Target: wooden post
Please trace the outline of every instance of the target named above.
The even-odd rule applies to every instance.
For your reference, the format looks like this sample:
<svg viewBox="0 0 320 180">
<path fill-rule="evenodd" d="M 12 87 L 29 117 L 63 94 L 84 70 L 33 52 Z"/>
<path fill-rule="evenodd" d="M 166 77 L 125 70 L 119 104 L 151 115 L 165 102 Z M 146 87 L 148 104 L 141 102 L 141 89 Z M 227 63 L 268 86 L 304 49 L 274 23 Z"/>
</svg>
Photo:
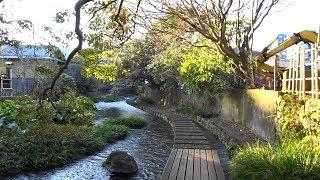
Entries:
<svg viewBox="0 0 320 180">
<path fill-rule="evenodd" d="M 306 63 L 305 58 L 304 58 L 302 59 L 301 60 L 301 71 L 302 85 L 302 96 L 304 100 L 305 98 L 305 92 L 306 88 L 305 85 L 306 81 L 305 72 L 305 61 Z"/>
<path fill-rule="evenodd" d="M 318 51 L 316 48 L 315 53 L 315 58 L 314 56 L 315 60 L 314 58 L 315 66 L 315 94 L 316 92 L 315 97 L 317 100 L 318 98 L 318 94 L 319 96 L 318 91 L 318 79 L 319 81 L 318 76 Z"/>
<path fill-rule="evenodd" d="M 278 56 L 276 56 L 274 64 L 274 91 L 277 91 L 278 89 L 277 85 L 278 81 L 278 77 L 277 79 L 278 73 Z"/>
<path fill-rule="evenodd" d="M 299 85 L 299 89 L 298 93 L 299 95 L 299 99 L 303 98 L 302 97 L 302 82 L 304 79 L 302 77 L 302 66 L 305 66 L 302 64 L 304 57 L 304 51 L 305 51 L 303 47 L 302 46 L 299 50 L 299 56 L 297 58 L 299 62 L 299 80 L 298 78 Z"/>
<path fill-rule="evenodd" d="M 312 57 L 310 62 L 311 68 L 310 77 L 311 83 L 311 89 L 310 93 L 312 98 L 314 98 L 314 62 L 315 56 L 313 58 Z"/>
<path fill-rule="evenodd" d="M 295 93 L 296 91 L 296 86 L 297 88 L 296 84 L 297 74 L 297 69 L 296 71 L 297 67 L 296 68 L 297 64 L 297 58 L 296 56 L 293 60 L 293 88 L 292 93 Z"/>
<path fill-rule="evenodd" d="M 292 58 L 290 58 L 289 71 L 289 73 L 288 78 L 289 76 L 288 81 L 288 92 L 291 92 L 292 84 L 291 79 L 292 81 Z"/>
<path fill-rule="evenodd" d="M 287 78 L 288 80 L 287 76 L 287 72 L 286 70 L 283 74 L 282 83 L 282 90 L 283 92 L 287 92 Z"/>
<path fill-rule="evenodd" d="M 299 85 L 298 87 L 299 83 L 298 85 L 299 81 L 299 62 L 300 58 L 298 57 L 296 57 L 295 62 L 295 93 L 299 93 Z"/>
</svg>

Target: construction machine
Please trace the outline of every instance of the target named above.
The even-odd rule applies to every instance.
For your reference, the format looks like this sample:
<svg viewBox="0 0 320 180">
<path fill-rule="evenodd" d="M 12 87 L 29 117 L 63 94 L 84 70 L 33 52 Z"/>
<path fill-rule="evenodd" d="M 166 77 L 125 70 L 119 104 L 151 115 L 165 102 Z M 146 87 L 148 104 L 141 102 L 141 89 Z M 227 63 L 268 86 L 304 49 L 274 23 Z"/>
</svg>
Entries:
<svg viewBox="0 0 320 180">
<path fill-rule="evenodd" d="M 274 41 L 264 48 L 259 54 L 256 60 L 258 67 L 259 67 L 269 72 L 274 73 L 274 67 L 264 63 L 271 57 L 274 56 L 280 52 L 290 47 L 291 46 L 296 44 L 300 42 L 317 44 L 319 41 L 319 36 L 316 32 L 307 30 L 297 33 L 293 33 L 295 34 L 289 38 L 275 48 L 271 50 L 269 50 L 270 46 L 274 43 Z M 282 71 L 277 71 L 280 72 Z"/>
</svg>

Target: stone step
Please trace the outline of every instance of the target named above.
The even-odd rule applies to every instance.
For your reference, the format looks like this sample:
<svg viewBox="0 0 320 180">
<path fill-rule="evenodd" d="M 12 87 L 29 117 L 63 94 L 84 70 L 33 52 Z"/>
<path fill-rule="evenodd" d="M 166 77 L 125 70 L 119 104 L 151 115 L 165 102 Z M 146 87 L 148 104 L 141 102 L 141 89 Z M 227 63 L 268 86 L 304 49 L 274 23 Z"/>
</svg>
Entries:
<svg viewBox="0 0 320 180">
<path fill-rule="evenodd" d="M 176 122 L 176 121 L 172 123 L 177 124 L 193 124 L 194 125 L 196 123 L 192 122 Z"/>
<path fill-rule="evenodd" d="M 179 136 L 175 137 L 175 140 L 207 140 L 207 138 L 206 137 L 202 135 L 198 136 L 191 135 L 189 136 Z"/>
<path fill-rule="evenodd" d="M 199 131 L 202 132 L 200 128 L 196 127 L 174 127 L 174 131 L 182 131 L 195 132 Z"/>
<path fill-rule="evenodd" d="M 186 131 L 188 132 L 181 131 L 177 131 L 176 133 L 175 131 L 175 135 L 176 137 L 183 136 L 203 136 L 203 133 L 198 131 L 199 132 L 192 132 Z"/>
<path fill-rule="evenodd" d="M 179 122 L 175 121 L 172 123 L 177 124 L 196 124 L 193 122 Z"/>
<path fill-rule="evenodd" d="M 197 124 L 193 123 L 185 123 L 177 122 L 179 123 L 175 122 L 172 124 L 177 125 L 191 125 L 195 126 Z"/>
<path fill-rule="evenodd" d="M 193 120 L 191 119 L 187 119 L 185 118 L 181 119 L 183 118 L 178 119 L 180 118 L 176 118 L 175 121 L 178 122 L 193 122 Z"/>
<path fill-rule="evenodd" d="M 193 125 L 174 125 L 174 128 L 199 128 L 197 126 Z"/>
<path fill-rule="evenodd" d="M 197 126 L 193 125 L 192 127 L 186 127 L 184 128 L 195 129 L 201 129 Z M 179 126 L 178 125 L 178 127 L 179 127 Z"/>
<path fill-rule="evenodd" d="M 173 124 L 174 127 L 199 127 L 194 124 Z"/>
<path fill-rule="evenodd" d="M 196 144 L 209 145 L 207 140 L 189 140 L 183 139 L 185 140 L 176 140 L 174 141 L 176 145 L 177 144 Z"/>
</svg>

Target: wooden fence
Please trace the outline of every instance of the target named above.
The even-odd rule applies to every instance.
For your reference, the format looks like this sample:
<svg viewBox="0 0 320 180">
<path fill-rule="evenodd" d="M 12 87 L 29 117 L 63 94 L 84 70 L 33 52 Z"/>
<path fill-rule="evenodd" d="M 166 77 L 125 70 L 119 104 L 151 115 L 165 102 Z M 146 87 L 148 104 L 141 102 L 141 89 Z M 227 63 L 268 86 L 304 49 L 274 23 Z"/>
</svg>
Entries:
<svg viewBox="0 0 320 180">
<path fill-rule="evenodd" d="M 282 86 L 282 91 L 285 92 L 297 94 L 299 95 L 299 98 L 304 98 L 307 94 L 313 98 L 319 98 L 319 56 L 317 48 L 306 49 L 304 46 L 301 46 L 295 56 L 290 59 L 288 70 L 283 73 Z"/>
</svg>

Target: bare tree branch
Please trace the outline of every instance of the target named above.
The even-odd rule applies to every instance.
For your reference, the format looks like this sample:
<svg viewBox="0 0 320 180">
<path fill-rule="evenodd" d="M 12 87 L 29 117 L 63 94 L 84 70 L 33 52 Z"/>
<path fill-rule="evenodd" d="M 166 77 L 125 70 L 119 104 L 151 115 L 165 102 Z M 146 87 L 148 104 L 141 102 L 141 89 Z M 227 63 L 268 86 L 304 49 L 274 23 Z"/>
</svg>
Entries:
<svg viewBox="0 0 320 180">
<path fill-rule="evenodd" d="M 254 5 L 252 7 L 252 1 L 248 0 L 177 0 L 173 1 L 169 0 L 158 0 L 162 7 L 156 8 L 173 15 L 184 21 L 195 31 L 199 32 L 204 37 L 216 43 L 220 52 L 232 59 L 238 72 L 245 72 L 249 70 L 248 67 L 249 56 L 252 50 L 250 44 L 254 33 L 261 25 L 265 19 L 270 13 L 274 6 L 278 4 L 280 0 L 266 0 L 254 1 Z"/>
</svg>

